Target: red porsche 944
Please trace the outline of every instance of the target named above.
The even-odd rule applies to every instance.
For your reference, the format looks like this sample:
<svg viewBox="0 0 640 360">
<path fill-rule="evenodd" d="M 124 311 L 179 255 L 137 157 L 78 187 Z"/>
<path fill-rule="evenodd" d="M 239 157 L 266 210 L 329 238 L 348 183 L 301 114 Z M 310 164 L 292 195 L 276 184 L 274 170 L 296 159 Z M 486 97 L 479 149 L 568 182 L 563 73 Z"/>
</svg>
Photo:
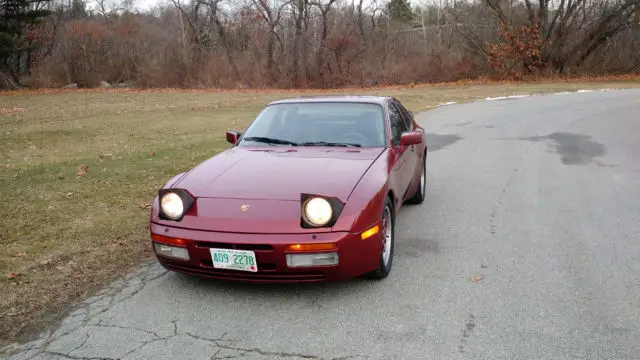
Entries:
<svg viewBox="0 0 640 360">
<path fill-rule="evenodd" d="M 412 113 L 393 97 L 362 96 L 327 96 L 285 99 L 268 104 L 243 133 L 228 130 L 226 138 L 233 146 L 169 180 L 154 199 L 150 221 L 152 245 L 158 260 L 167 270 L 220 279 L 260 282 L 305 282 L 348 279 L 366 275 L 381 279 L 389 274 L 393 264 L 396 216 L 404 203 L 421 204 L 425 196 L 427 148 L 423 129 L 415 121 Z"/>
</svg>

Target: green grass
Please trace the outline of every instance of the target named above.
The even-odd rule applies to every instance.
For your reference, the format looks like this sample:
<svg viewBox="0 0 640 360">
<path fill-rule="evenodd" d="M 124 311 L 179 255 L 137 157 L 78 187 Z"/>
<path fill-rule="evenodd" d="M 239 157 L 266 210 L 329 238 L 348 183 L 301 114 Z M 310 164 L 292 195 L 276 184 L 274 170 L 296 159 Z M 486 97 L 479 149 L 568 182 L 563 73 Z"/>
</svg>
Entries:
<svg viewBox="0 0 640 360">
<path fill-rule="evenodd" d="M 177 91 L 155 92 L 115 91 L 72 91 L 43 94 L 19 92 L 0 96 L 0 195 L 0 212 L 5 215 L 0 219 L 0 336 L 3 342 L 17 341 L 49 324 L 75 301 L 88 296 L 114 277 L 152 255 L 148 237 L 149 205 L 157 190 L 172 176 L 188 169 L 225 148 L 224 131 L 230 129 L 243 130 L 267 102 L 284 97 L 295 96 L 295 92 L 235 92 Z M 366 90 L 358 93 L 387 94 L 395 96 L 416 113 L 447 101 L 461 102 L 491 96 L 596 88 L 640 87 L 640 81 L 625 82 L 530 84 L 458 85 Z"/>
</svg>

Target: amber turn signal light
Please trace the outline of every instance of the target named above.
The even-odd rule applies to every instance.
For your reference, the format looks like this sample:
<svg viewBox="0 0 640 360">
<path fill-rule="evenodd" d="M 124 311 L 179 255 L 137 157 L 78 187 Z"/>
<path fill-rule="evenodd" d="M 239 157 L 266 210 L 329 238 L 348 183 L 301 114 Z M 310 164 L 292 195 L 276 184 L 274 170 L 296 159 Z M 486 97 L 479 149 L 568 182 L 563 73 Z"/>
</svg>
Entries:
<svg viewBox="0 0 640 360">
<path fill-rule="evenodd" d="M 337 249 L 337 245 L 334 243 L 314 243 L 310 244 L 292 244 L 287 246 L 286 251 L 292 251 L 296 252 L 305 251 L 316 251 L 333 250 Z"/>
<path fill-rule="evenodd" d="M 364 240 L 378 233 L 380 229 L 380 225 L 376 225 L 361 233 L 361 239 Z"/>
</svg>

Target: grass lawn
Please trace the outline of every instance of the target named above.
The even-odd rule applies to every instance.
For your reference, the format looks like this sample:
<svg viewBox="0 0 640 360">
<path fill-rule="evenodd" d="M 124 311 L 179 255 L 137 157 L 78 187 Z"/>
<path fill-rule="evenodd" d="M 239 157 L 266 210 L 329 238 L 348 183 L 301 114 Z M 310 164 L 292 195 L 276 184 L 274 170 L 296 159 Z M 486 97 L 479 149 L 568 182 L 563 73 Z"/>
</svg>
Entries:
<svg viewBox="0 0 640 360">
<path fill-rule="evenodd" d="M 149 206 L 157 190 L 172 176 L 185 170 L 228 147 L 224 140 L 224 131 L 228 129 L 242 130 L 268 101 L 297 94 L 293 91 L 146 91 L 109 90 L 105 91 L 84 91 L 20 92 L 0 94 L 0 211 L 3 215 L 0 221 L 0 345 L 22 340 L 56 321 L 73 302 L 89 295 L 132 266 L 152 256 L 148 233 Z M 640 87 L 640 79 L 623 81 L 514 84 L 474 84 L 340 91 L 330 91 L 394 95 L 416 113 L 447 101 L 464 101 L 492 96 L 597 88 Z M 310 95 L 318 92 L 303 92 Z"/>
</svg>

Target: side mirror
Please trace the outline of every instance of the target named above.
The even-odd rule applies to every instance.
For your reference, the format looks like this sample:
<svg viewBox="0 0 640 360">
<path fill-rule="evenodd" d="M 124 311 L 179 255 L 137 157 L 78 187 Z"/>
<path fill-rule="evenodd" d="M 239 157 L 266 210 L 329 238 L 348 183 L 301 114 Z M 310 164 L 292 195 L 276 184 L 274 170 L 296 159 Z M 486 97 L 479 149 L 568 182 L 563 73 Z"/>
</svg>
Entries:
<svg viewBox="0 0 640 360">
<path fill-rule="evenodd" d="M 423 133 L 419 131 L 410 131 L 412 132 L 408 132 L 402 133 L 400 141 L 400 146 L 408 146 L 415 145 L 419 144 L 423 142 Z"/>
<path fill-rule="evenodd" d="M 231 143 L 231 144 L 235 145 L 239 139 L 241 135 L 240 132 L 236 131 L 227 131 L 226 134 L 226 138 L 227 142 Z"/>
</svg>

